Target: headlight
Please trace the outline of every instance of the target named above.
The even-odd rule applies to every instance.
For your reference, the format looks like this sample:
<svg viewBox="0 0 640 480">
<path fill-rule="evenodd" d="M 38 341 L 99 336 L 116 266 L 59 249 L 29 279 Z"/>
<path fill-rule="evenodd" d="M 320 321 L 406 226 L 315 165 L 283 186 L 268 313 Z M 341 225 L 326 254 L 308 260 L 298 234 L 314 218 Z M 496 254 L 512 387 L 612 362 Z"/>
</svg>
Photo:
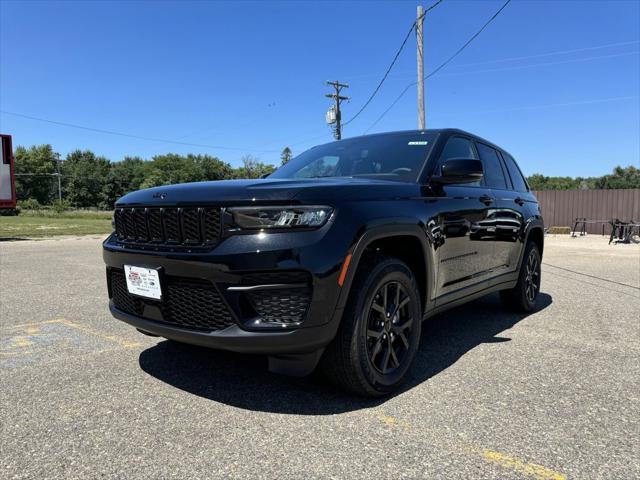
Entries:
<svg viewBox="0 0 640 480">
<path fill-rule="evenodd" d="M 332 208 L 327 206 L 287 206 L 283 207 L 237 207 L 226 209 L 233 216 L 233 223 L 237 226 L 244 229 L 281 229 L 304 228 L 318 228 L 325 224 L 332 212 Z"/>
</svg>

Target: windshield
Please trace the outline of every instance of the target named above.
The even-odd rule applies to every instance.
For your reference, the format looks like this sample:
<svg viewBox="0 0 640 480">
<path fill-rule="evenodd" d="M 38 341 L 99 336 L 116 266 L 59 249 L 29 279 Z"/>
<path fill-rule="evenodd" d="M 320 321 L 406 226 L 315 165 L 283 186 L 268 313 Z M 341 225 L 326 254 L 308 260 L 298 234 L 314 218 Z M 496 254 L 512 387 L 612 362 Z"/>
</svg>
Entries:
<svg viewBox="0 0 640 480">
<path fill-rule="evenodd" d="M 402 181 L 416 181 L 435 138 L 435 133 L 403 133 L 353 138 L 318 146 L 304 152 L 296 157 L 269 176 L 269 178 L 289 178 L 350 177 L 371 177 Z"/>
</svg>

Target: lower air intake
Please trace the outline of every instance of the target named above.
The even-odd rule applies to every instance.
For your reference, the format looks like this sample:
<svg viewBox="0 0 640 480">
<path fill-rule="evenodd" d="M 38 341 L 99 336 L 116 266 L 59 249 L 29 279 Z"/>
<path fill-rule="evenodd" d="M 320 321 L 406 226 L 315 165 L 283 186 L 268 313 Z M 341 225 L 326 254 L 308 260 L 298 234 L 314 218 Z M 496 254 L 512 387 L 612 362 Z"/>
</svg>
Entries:
<svg viewBox="0 0 640 480">
<path fill-rule="evenodd" d="M 110 269 L 110 279 L 112 300 L 116 308 L 126 313 L 161 323 L 188 329 L 200 331 L 215 331 L 223 329 L 235 324 L 233 317 L 219 293 L 212 283 L 204 280 L 170 276 L 164 276 L 162 288 L 163 297 L 161 301 L 148 300 L 130 294 L 127 289 L 125 276 L 123 270 Z M 159 311 L 160 319 L 156 316 Z"/>
</svg>

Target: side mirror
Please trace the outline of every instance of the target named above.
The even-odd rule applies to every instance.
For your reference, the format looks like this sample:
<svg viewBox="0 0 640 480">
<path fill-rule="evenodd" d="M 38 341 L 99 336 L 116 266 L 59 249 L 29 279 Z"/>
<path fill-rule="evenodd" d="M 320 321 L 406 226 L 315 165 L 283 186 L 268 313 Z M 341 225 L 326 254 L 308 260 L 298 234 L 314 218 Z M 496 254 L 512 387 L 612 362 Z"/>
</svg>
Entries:
<svg viewBox="0 0 640 480">
<path fill-rule="evenodd" d="M 271 174 L 269 173 L 265 173 L 261 175 L 260 176 L 259 178 L 261 179 L 264 179 L 268 177 Z"/>
<path fill-rule="evenodd" d="M 475 182 L 481 180 L 483 176 L 483 169 L 481 161 L 476 159 L 460 158 L 452 158 L 445 161 L 441 168 L 441 175 L 432 177 L 431 182 L 438 184 L 458 184 Z"/>
</svg>

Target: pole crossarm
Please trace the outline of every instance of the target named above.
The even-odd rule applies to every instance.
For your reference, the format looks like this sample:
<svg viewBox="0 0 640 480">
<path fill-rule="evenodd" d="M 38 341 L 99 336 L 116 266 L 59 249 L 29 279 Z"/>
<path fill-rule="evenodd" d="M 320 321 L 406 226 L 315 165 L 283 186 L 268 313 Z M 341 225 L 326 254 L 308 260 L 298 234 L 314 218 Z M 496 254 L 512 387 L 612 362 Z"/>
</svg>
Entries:
<svg viewBox="0 0 640 480">
<path fill-rule="evenodd" d="M 334 136 L 336 140 L 340 140 L 342 136 L 341 113 L 340 106 L 342 102 L 350 100 L 350 97 L 340 95 L 341 90 L 345 88 L 349 88 L 349 85 L 345 83 L 341 83 L 337 81 L 329 81 L 325 82 L 325 84 L 334 88 L 334 93 L 325 94 L 325 97 L 333 99 L 335 103 L 334 105 L 336 117 L 334 132 Z"/>
</svg>

